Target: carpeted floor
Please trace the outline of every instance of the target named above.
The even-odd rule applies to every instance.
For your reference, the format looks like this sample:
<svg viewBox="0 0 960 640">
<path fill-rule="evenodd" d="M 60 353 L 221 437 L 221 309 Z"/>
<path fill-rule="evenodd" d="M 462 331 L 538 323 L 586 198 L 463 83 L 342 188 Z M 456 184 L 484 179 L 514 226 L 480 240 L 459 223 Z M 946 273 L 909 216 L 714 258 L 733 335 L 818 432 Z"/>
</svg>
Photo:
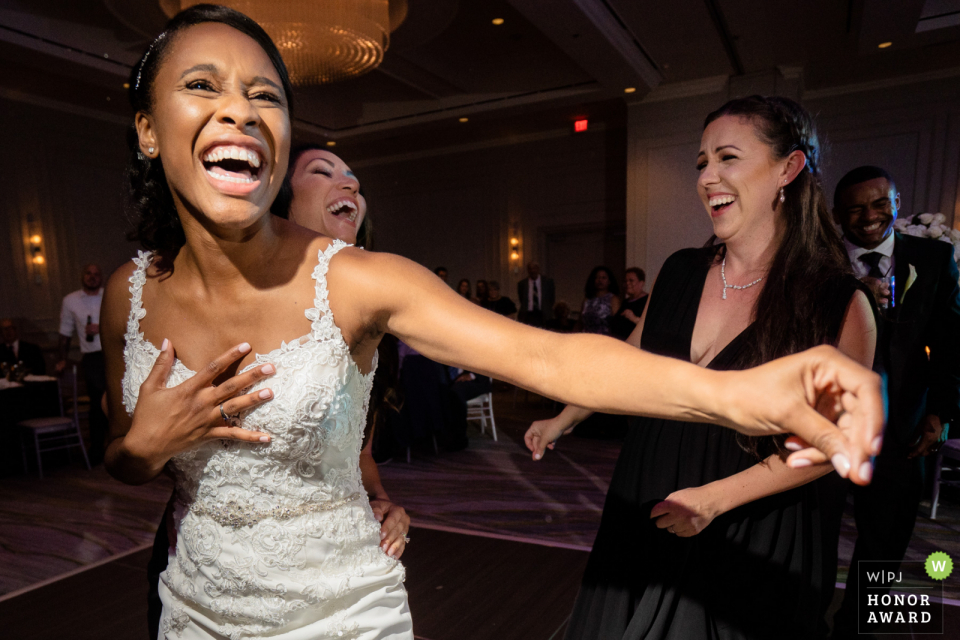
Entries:
<svg viewBox="0 0 960 640">
<path fill-rule="evenodd" d="M 588 550 L 596 533 L 609 478 L 620 448 L 617 442 L 567 437 L 540 462 L 532 461 L 521 439 L 531 420 L 552 415 L 552 404 L 521 395 L 515 407 L 512 393 L 496 393 L 494 406 L 498 425 L 498 443 L 471 427 L 469 448 L 461 452 L 434 454 L 430 448 L 414 450 L 412 464 L 397 460 L 381 467 L 384 483 L 392 498 L 407 509 L 419 529 L 476 533 L 497 538 L 577 550 Z M 100 466 L 89 473 L 77 464 L 53 460 L 46 464 L 47 478 L 40 482 L 35 475 L 18 474 L 0 479 L 0 594 L 9 593 L 149 544 L 171 489 L 166 477 L 140 487 L 125 486 L 111 479 Z M 960 559 L 960 494 L 945 493 L 937 522 L 920 516 L 907 560 L 923 560 L 932 550 L 942 550 Z M 852 552 L 855 529 L 849 512 L 845 518 L 840 550 L 842 582 Z M 956 575 L 947 580 L 946 597 L 960 602 L 960 578 Z M 432 559 L 439 567 L 448 560 L 434 552 Z"/>
</svg>

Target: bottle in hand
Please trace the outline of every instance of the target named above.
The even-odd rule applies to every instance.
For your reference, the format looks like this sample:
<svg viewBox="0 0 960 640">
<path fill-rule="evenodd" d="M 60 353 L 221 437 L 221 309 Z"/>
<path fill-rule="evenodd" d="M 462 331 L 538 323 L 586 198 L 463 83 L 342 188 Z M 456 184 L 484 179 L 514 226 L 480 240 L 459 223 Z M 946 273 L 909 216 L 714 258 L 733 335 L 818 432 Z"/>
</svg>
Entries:
<svg viewBox="0 0 960 640">
<path fill-rule="evenodd" d="M 94 340 L 94 335 L 89 333 L 88 333 L 85 338 L 87 342 L 93 342 Z M 87 325 L 93 324 L 92 323 L 92 316 L 88 315 L 87 320 Z"/>
</svg>

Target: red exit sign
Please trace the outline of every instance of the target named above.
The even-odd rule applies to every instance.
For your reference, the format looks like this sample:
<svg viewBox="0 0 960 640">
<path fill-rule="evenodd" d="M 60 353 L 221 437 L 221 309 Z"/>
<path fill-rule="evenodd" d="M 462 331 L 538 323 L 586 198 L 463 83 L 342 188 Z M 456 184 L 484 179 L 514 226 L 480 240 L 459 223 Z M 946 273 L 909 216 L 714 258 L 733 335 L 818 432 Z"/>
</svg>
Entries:
<svg viewBox="0 0 960 640">
<path fill-rule="evenodd" d="M 575 132 L 582 132 L 588 129 L 588 119 L 581 119 L 574 122 L 574 128 Z"/>
</svg>

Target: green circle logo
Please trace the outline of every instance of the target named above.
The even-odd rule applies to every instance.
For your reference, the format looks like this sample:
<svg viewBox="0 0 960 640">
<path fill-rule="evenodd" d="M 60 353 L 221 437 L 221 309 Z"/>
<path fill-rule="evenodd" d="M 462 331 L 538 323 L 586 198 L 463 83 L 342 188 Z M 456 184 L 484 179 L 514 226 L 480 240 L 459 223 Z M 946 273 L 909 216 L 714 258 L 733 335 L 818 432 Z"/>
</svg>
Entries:
<svg viewBox="0 0 960 640">
<path fill-rule="evenodd" d="M 938 551 L 930 554 L 926 560 L 925 565 L 926 572 L 933 580 L 943 580 L 951 575 L 953 568 L 953 560 L 944 552 Z"/>
</svg>

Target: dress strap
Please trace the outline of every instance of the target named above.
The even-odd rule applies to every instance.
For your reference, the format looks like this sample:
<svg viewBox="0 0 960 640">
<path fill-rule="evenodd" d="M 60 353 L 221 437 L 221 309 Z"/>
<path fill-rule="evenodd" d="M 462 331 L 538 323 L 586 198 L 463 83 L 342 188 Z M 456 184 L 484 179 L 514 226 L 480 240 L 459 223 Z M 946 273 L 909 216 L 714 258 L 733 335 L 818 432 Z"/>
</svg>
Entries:
<svg viewBox="0 0 960 640">
<path fill-rule="evenodd" d="M 319 252 L 318 263 L 311 276 L 316 280 L 315 289 L 316 295 L 314 307 L 305 312 L 306 317 L 311 321 L 311 328 L 314 339 L 320 341 L 330 341 L 336 350 L 344 352 L 337 354 L 342 356 L 347 354 L 348 350 L 339 328 L 335 323 L 332 312 L 329 305 L 327 281 L 326 277 L 331 259 L 343 248 L 352 246 L 336 238 L 326 249 Z"/>
<path fill-rule="evenodd" d="M 146 313 L 142 306 L 142 290 L 146 280 L 146 271 L 153 259 L 155 253 L 151 251 L 138 251 L 138 256 L 132 259 L 137 266 L 129 280 L 131 284 L 129 288 L 131 295 L 131 304 L 125 337 L 128 344 L 140 336 L 139 327 L 140 321 Z"/>
</svg>

